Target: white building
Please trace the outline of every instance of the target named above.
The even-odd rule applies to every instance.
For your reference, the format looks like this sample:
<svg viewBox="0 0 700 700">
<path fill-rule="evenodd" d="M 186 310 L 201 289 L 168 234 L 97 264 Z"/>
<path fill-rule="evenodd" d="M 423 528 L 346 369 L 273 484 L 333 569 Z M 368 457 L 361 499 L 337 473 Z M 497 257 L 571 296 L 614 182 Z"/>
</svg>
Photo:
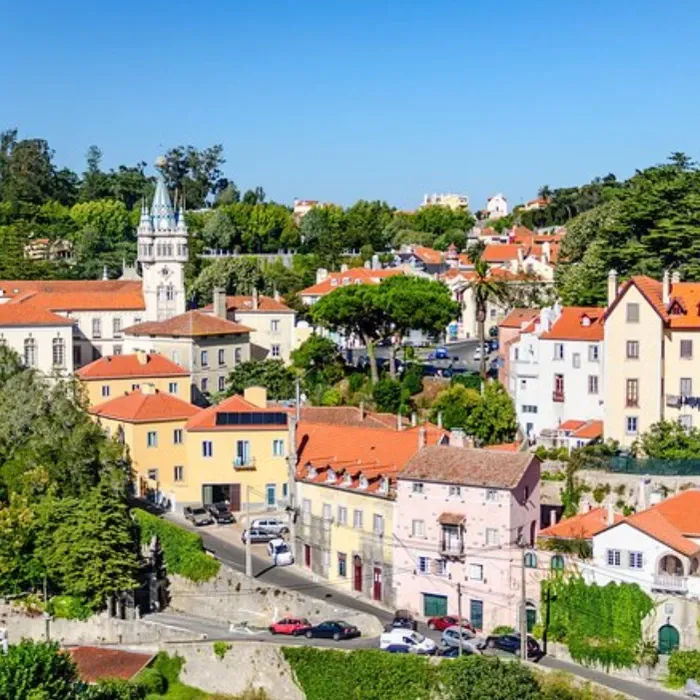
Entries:
<svg viewBox="0 0 700 700">
<path fill-rule="evenodd" d="M 468 195 L 452 193 L 434 193 L 432 194 L 425 194 L 423 200 L 421 207 L 436 206 L 441 206 L 446 207 L 452 210 L 468 210 L 469 204 L 469 200 Z"/>
<path fill-rule="evenodd" d="M 487 217 L 489 219 L 495 219 L 507 216 L 508 212 L 508 206 L 506 197 L 501 192 L 488 198 L 486 207 Z"/>
<path fill-rule="evenodd" d="M 509 373 L 505 383 L 514 401 L 519 425 L 530 440 L 553 441 L 561 425 L 570 420 L 580 421 L 581 425 L 590 420 L 603 420 L 604 345 L 602 317 L 604 309 L 593 307 L 555 307 L 546 307 L 521 331 L 519 340 L 511 344 L 509 350 Z"/>
</svg>

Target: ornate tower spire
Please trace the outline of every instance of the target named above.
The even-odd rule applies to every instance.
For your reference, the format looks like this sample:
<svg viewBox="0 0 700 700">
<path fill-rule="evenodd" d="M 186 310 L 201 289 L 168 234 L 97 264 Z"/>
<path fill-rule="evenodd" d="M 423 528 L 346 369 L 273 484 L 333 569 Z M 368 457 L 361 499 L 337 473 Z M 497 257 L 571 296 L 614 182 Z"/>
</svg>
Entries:
<svg viewBox="0 0 700 700">
<path fill-rule="evenodd" d="M 165 182 L 161 174 L 157 176 L 156 188 L 151 209 L 151 215 L 153 222 L 153 227 L 156 232 L 163 231 L 171 231 L 175 229 L 175 215 Z"/>
</svg>

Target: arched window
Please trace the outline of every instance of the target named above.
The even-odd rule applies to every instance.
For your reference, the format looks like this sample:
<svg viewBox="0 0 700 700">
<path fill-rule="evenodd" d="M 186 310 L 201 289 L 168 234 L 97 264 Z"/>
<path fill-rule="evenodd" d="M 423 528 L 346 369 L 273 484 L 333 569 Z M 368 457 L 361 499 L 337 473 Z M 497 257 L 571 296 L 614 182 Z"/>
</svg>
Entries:
<svg viewBox="0 0 700 700">
<path fill-rule="evenodd" d="M 24 364 L 28 367 L 36 367 L 36 342 L 34 338 L 30 337 L 25 339 L 24 344 Z"/>
<path fill-rule="evenodd" d="M 524 566 L 527 568 L 537 568 L 537 558 L 534 552 L 526 552 L 524 556 Z"/>
<path fill-rule="evenodd" d="M 53 365 L 56 367 L 63 367 L 65 364 L 65 341 L 61 338 L 54 338 L 52 342 L 53 358 Z"/>
<path fill-rule="evenodd" d="M 166 288 L 166 298 L 169 302 L 170 301 L 174 300 L 174 289 L 173 285 L 168 285 Z"/>
<path fill-rule="evenodd" d="M 559 571 L 564 569 L 564 558 L 560 555 L 557 554 L 552 557 L 550 564 L 551 569 Z"/>
</svg>

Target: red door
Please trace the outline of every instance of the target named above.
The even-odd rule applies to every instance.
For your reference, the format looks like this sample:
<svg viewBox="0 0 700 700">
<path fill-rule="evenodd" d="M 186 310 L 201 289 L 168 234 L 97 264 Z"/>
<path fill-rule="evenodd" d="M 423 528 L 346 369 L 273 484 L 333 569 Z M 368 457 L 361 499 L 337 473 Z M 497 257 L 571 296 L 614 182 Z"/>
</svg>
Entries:
<svg viewBox="0 0 700 700">
<path fill-rule="evenodd" d="M 373 599 L 378 601 L 382 599 L 382 570 L 378 567 L 374 567 L 373 576 Z"/>
<path fill-rule="evenodd" d="M 305 566 L 310 568 L 311 566 L 311 546 L 305 543 L 304 548 L 304 558 Z"/>
<path fill-rule="evenodd" d="M 356 555 L 354 558 L 354 590 L 360 592 L 363 590 L 362 583 L 362 562 L 359 556 Z"/>
</svg>

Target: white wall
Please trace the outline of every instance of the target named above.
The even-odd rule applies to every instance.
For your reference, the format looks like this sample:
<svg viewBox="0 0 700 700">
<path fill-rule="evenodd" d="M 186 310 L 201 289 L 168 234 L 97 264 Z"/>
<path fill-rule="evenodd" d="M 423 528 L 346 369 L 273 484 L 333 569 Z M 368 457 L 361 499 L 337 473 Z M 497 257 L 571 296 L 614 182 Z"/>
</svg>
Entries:
<svg viewBox="0 0 700 700">
<path fill-rule="evenodd" d="M 24 341 L 28 338 L 34 338 L 36 345 L 36 368 L 48 375 L 56 371 L 53 365 L 53 338 L 61 338 L 64 342 L 64 365 L 61 369 L 60 373 L 65 376 L 72 374 L 74 369 L 72 349 L 73 337 L 73 328 L 68 325 L 46 326 L 18 326 L 10 326 L 0 327 L 0 336 L 9 348 L 17 352 L 20 358 L 24 359 Z"/>
</svg>

